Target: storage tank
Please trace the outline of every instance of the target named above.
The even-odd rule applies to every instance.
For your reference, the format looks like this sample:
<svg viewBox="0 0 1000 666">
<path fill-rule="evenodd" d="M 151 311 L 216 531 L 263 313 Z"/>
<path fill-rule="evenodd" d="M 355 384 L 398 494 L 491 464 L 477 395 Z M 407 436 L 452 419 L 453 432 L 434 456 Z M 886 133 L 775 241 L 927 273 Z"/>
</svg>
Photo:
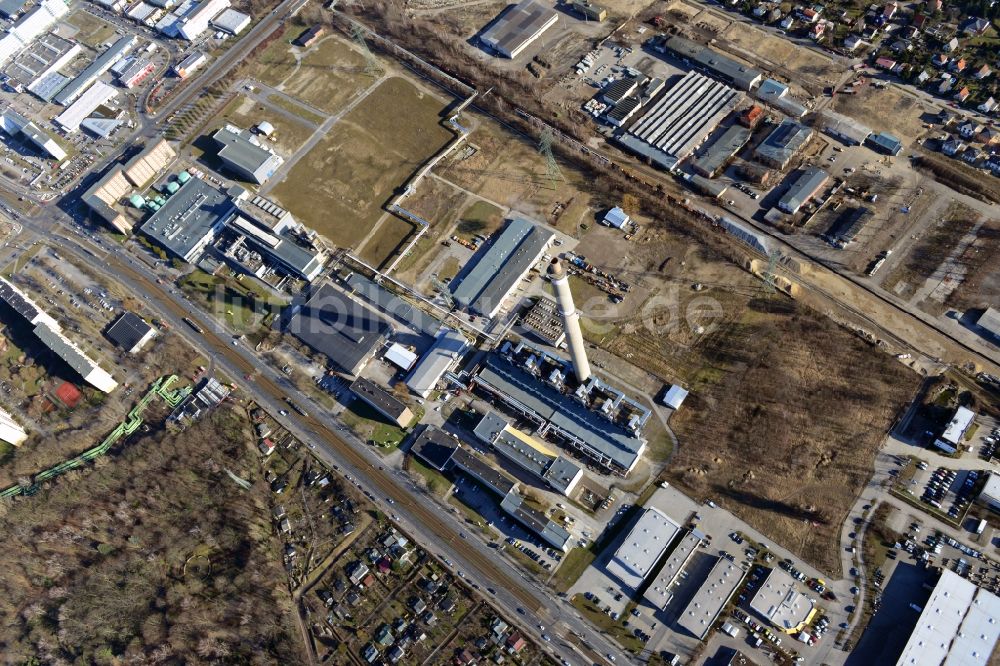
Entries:
<svg viewBox="0 0 1000 666">
<path fill-rule="evenodd" d="M 182 185 L 188 181 L 192 177 L 187 171 L 182 171 L 177 176 L 177 181 Z"/>
<path fill-rule="evenodd" d="M 157 196 L 154 201 L 155 201 L 158 206 L 161 206 L 166 203 L 166 202 L 165 198 L 161 196 Z"/>
<path fill-rule="evenodd" d="M 144 205 L 145 201 L 142 196 L 137 194 L 132 194 L 129 198 L 131 205 L 138 209 Z"/>
<path fill-rule="evenodd" d="M 166 184 L 166 189 L 169 194 L 174 194 L 179 190 L 180 186 L 177 182 L 171 181 Z"/>
</svg>

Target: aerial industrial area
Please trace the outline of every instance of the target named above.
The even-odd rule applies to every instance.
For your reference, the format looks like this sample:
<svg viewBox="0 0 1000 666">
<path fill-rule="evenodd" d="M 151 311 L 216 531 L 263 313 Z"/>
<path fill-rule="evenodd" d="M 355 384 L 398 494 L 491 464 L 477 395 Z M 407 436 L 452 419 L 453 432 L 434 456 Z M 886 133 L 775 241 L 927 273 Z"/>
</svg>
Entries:
<svg viewBox="0 0 1000 666">
<path fill-rule="evenodd" d="M 0 0 L 0 520 L 12 540 L 0 559 L 0 662 L 23 664 L 613 664 L 925 666 L 1000 664 L 1000 81 L 1000 6 L 968 0 L 803 5 L 755 0 L 522 0 L 514 4 L 489 0 Z"/>
</svg>

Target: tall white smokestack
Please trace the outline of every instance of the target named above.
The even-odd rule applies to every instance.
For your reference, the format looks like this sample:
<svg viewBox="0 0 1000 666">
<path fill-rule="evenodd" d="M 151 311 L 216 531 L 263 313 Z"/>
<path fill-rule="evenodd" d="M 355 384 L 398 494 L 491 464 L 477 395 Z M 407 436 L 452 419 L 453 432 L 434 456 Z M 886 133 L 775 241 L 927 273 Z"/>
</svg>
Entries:
<svg viewBox="0 0 1000 666">
<path fill-rule="evenodd" d="M 579 315 L 575 309 L 574 303 L 568 280 L 568 276 L 559 259 L 554 257 L 548 269 L 548 274 L 554 287 L 555 294 L 569 345 L 569 351 L 577 380 L 582 384 L 592 375 L 579 322 Z"/>
</svg>

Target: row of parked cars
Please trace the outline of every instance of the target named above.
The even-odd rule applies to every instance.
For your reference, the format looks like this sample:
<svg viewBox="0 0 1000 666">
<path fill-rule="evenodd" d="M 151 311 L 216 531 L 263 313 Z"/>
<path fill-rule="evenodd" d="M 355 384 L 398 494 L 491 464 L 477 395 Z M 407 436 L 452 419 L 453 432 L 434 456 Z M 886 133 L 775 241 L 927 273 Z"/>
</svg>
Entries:
<svg viewBox="0 0 1000 666">
<path fill-rule="evenodd" d="M 993 458 L 996 452 L 997 447 L 1000 442 L 1000 428 L 993 428 L 990 434 L 984 438 L 981 453 L 982 458 L 989 460 Z"/>
</svg>

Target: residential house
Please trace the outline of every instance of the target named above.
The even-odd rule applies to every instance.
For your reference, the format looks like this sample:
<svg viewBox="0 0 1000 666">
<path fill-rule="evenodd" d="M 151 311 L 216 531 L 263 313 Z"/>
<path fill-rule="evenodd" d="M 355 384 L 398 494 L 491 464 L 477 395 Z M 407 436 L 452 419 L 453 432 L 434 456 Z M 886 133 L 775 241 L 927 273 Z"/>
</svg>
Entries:
<svg viewBox="0 0 1000 666">
<path fill-rule="evenodd" d="M 927 70 L 923 70 L 916 76 L 915 80 L 918 85 L 921 85 L 931 78 L 931 74 L 926 71 Z"/>
<path fill-rule="evenodd" d="M 521 651 L 527 644 L 524 638 L 519 632 L 515 631 L 507 638 L 506 645 L 510 654 L 515 654 Z"/>
<path fill-rule="evenodd" d="M 890 50 L 894 53 L 899 54 L 904 53 L 909 51 L 913 49 L 911 42 L 905 39 L 901 39 L 896 41 L 890 46 Z"/>
<path fill-rule="evenodd" d="M 969 89 L 963 86 L 960 90 L 956 93 L 955 98 L 957 102 L 962 103 L 969 97 L 971 93 Z"/>
<path fill-rule="evenodd" d="M 982 113 L 989 114 L 993 112 L 997 107 L 997 103 L 994 97 L 991 96 L 976 108 Z"/>
<path fill-rule="evenodd" d="M 993 127 L 985 127 L 976 138 L 987 147 L 1000 144 L 1000 129 Z"/>
<path fill-rule="evenodd" d="M 977 136 L 982 131 L 983 126 L 972 121 L 966 121 L 957 128 L 959 134 L 966 140 L 970 140 Z"/>
<path fill-rule="evenodd" d="M 820 17 L 820 13 L 815 10 L 811 8 L 804 8 L 799 14 L 802 19 L 808 23 L 816 23 Z"/>
<path fill-rule="evenodd" d="M 981 35 L 990 27 L 990 21 L 983 18 L 972 18 L 962 28 L 963 32 L 969 35 Z"/>
<path fill-rule="evenodd" d="M 383 623 L 376 631 L 373 636 L 376 642 L 385 647 L 388 647 L 394 644 L 395 638 L 388 624 Z"/>
<path fill-rule="evenodd" d="M 875 64 L 878 67 L 887 70 L 891 70 L 896 67 L 897 62 L 894 59 L 883 56 L 876 59 Z"/>
<path fill-rule="evenodd" d="M 355 585 L 359 584 L 369 572 L 368 567 L 362 562 L 356 561 L 347 566 L 346 573 L 350 581 Z"/>
<path fill-rule="evenodd" d="M 985 79 L 991 75 L 992 71 L 990 67 L 986 64 L 983 64 L 973 75 L 976 79 L 981 80 Z"/>
<path fill-rule="evenodd" d="M 965 148 L 965 144 L 957 138 L 952 137 L 944 142 L 941 147 L 942 153 L 948 156 L 953 157 L 959 152 Z"/>
<path fill-rule="evenodd" d="M 980 150 L 969 145 L 961 155 L 960 159 L 965 162 L 971 165 L 975 165 L 980 161 L 982 154 Z"/>
<path fill-rule="evenodd" d="M 790 14 L 779 22 L 779 27 L 783 30 L 788 31 L 793 27 L 794 23 L 794 19 Z"/>
<path fill-rule="evenodd" d="M 882 12 L 882 16 L 885 21 L 889 21 L 895 16 L 898 9 L 898 6 L 896 2 L 890 2 L 884 6 Z"/>
<path fill-rule="evenodd" d="M 956 73 L 962 73 L 965 69 L 967 65 L 967 61 L 963 58 L 959 58 L 951 62 L 950 69 Z"/>
<path fill-rule="evenodd" d="M 924 4 L 926 10 L 932 13 L 941 11 L 943 7 L 943 0 L 927 0 Z"/>
<path fill-rule="evenodd" d="M 370 664 L 375 662 L 379 658 L 380 654 L 376 647 L 371 643 L 367 643 L 360 654 L 365 661 L 365 662 Z"/>
<path fill-rule="evenodd" d="M 943 68 L 949 63 L 950 59 L 947 55 L 943 54 L 936 54 L 932 59 L 932 64 L 936 67 Z"/>
<path fill-rule="evenodd" d="M 404 658 L 405 654 L 402 648 L 397 645 L 391 648 L 387 653 L 387 655 L 391 663 L 393 664 L 397 663 Z"/>
<path fill-rule="evenodd" d="M 953 37 L 949 41 L 944 44 L 943 49 L 946 53 L 951 53 L 955 51 L 958 47 L 959 43 L 958 39 Z"/>
<path fill-rule="evenodd" d="M 823 22 L 819 22 L 814 24 L 810 30 L 810 38 L 817 42 L 821 40 L 824 33 L 826 29 L 826 24 Z"/>
<path fill-rule="evenodd" d="M 852 33 L 845 38 L 844 43 L 844 47 L 847 51 L 852 52 L 864 43 L 864 42 L 859 35 Z"/>
<path fill-rule="evenodd" d="M 916 13 L 911 22 L 911 26 L 918 30 L 923 30 L 929 21 L 929 17 L 925 14 L 921 13 Z"/>
</svg>

